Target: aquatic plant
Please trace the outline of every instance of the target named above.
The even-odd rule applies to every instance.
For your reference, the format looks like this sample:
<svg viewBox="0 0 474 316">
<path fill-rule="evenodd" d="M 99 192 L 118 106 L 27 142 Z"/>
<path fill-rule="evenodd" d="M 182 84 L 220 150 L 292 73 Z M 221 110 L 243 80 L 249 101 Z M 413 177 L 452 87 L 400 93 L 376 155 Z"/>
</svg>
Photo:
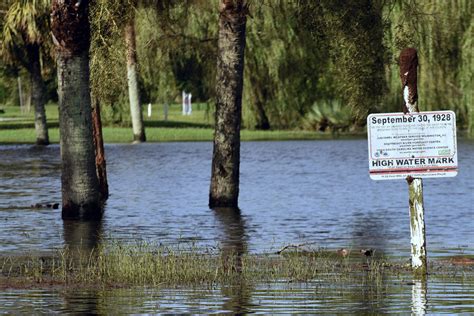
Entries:
<svg viewBox="0 0 474 316">
<path fill-rule="evenodd" d="M 141 241 L 133 244 L 126 244 L 115 242 L 87 251 L 68 248 L 58 250 L 52 255 L 33 255 L 0 258 L 0 285 L 5 286 L 19 284 L 49 285 L 47 284 L 99 286 L 168 285 L 213 285 L 245 280 L 249 282 L 271 282 L 275 281 L 298 282 L 324 282 L 330 284 L 346 283 L 363 285 L 368 282 L 382 285 L 385 274 L 409 276 L 410 266 L 397 262 L 390 262 L 384 258 L 366 257 L 356 253 L 343 258 L 336 251 L 320 249 L 312 251 L 289 251 L 279 254 L 264 254 L 256 255 L 227 251 L 223 252 L 198 249 L 193 246 L 184 247 L 169 247 Z M 456 271 L 455 275 L 473 281 L 474 271 L 471 265 L 446 269 L 444 265 L 432 265 L 430 271 L 452 276 L 448 271 Z"/>
</svg>

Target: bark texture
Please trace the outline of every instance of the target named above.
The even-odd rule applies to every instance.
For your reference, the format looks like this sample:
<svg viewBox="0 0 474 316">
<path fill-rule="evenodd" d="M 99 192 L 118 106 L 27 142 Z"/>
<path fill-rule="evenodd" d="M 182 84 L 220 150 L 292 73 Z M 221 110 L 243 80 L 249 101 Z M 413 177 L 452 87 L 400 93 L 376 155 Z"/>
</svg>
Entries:
<svg viewBox="0 0 474 316">
<path fill-rule="evenodd" d="M 141 111 L 140 98 L 138 84 L 137 61 L 135 28 L 134 23 L 134 19 L 131 19 L 127 24 L 125 28 L 125 38 L 127 50 L 127 78 L 129 93 L 129 99 L 133 133 L 135 142 L 146 142 L 146 137 L 144 127 L 142 109 Z"/>
<path fill-rule="evenodd" d="M 238 207 L 239 181 L 241 112 L 243 81 L 244 57 L 246 30 L 246 17 L 249 11 L 244 1 L 238 1 L 222 0 L 220 5 L 217 68 L 215 131 L 209 204 L 210 208 L 219 207 Z"/>
<path fill-rule="evenodd" d="M 94 98 L 93 103 L 92 112 L 93 126 L 93 130 L 95 150 L 95 156 L 96 170 L 99 183 L 100 194 L 100 198 L 103 203 L 108 199 L 109 195 L 107 176 L 105 155 L 103 138 L 100 109 L 100 104 L 98 100 Z"/>
<path fill-rule="evenodd" d="M 51 24 L 57 51 L 58 85 L 61 157 L 62 161 L 62 219 L 79 219 L 83 220 L 98 219 L 102 217 L 102 210 L 99 195 L 99 184 L 96 171 L 92 121 L 89 79 L 89 50 L 90 40 L 87 1 L 54 0 L 52 4 L 52 19 Z"/>
<path fill-rule="evenodd" d="M 27 68 L 30 76 L 31 92 L 31 100 L 33 104 L 35 112 L 35 119 L 36 145 L 49 145 L 49 140 L 45 109 L 45 98 L 46 88 L 41 74 L 40 55 L 40 49 L 38 44 L 32 44 L 27 47 L 28 58 L 30 62 Z"/>
</svg>

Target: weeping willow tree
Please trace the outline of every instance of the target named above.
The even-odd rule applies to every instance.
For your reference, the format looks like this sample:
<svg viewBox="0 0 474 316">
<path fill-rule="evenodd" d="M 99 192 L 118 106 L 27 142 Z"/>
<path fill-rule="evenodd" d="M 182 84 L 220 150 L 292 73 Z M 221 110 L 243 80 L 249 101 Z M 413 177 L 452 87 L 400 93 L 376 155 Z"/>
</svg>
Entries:
<svg viewBox="0 0 474 316">
<path fill-rule="evenodd" d="M 314 102 L 323 95 L 327 96 L 330 89 L 325 88 L 328 79 L 320 75 L 327 64 L 324 51 L 318 47 L 319 43 L 315 41 L 306 41 L 310 33 L 298 24 L 296 1 L 281 0 L 277 1 L 252 2 L 248 22 L 246 56 L 245 82 L 243 96 L 243 125 L 248 128 L 259 128 L 266 129 L 271 126 L 281 128 L 298 126 L 304 115 Z M 138 54 L 141 61 L 141 77 L 146 96 L 153 102 L 165 103 L 179 100 L 181 90 L 191 91 L 197 100 L 213 102 L 215 94 L 215 62 L 217 50 L 217 17 L 213 13 L 218 1 L 205 2 L 199 1 L 189 1 L 176 4 L 167 10 L 151 10 L 142 7 L 137 13 Z"/>
<path fill-rule="evenodd" d="M 397 56 L 400 50 L 406 47 L 414 47 L 418 49 L 420 61 L 419 83 L 418 84 L 420 110 L 432 110 L 449 109 L 456 112 L 458 120 L 458 128 L 467 129 L 472 137 L 474 133 L 473 75 L 473 44 L 472 39 L 474 34 L 473 17 L 474 5 L 472 1 L 466 0 L 438 1 L 431 0 L 429 1 L 394 1 L 392 6 L 386 8 L 387 19 L 390 23 L 390 29 L 386 33 L 386 41 L 389 46 L 393 56 Z M 390 90 L 388 98 L 393 108 L 399 110 L 401 106 L 401 96 L 397 71 L 396 60 L 392 58 L 392 62 L 388 70 L 388 79 Z"/>
<path fill-rule="evenodd" d="M 245 101 L 244 114 L 244 120 L 246 127 L 254 127 L 258 129 L 267 129 L 271 126 L 279 128 L 292 128 L 300 125 L 302 119 L 314 102 L 318 99 L 327 96 L 328 91 L 321 87 L 324 83 L 322 75 L 327 67 L 327 51 L 319 41 L 307 41 L 311 36 L 308 30 L 302 26 L 298 17 L 298 6 L 296 1 L 277 0 L 279 1 L 263 1 L 250 7 L 253 18 L 249 20 L 248 26 L 246 63 L 245 78 L 246 82 L 244 94 Z"/>
<path fill-rule="evenodd" d="M 335 93 L 332 99 L 343 103 L 342 108 L 351 108 L 353 115 L 353 124 L 358 125 L 364 125 L 366 114 L 379 108 L 386 90 L 384 78 L 384 66 L 386 58 L 386 50 L 383 40 L 384 31 L 383 14 L 383 1 L 357 0 L 353 1 L 333 0 L 324 0 L 316 2 L 299 1 L 299 12 L 302 24 L 307 26 L 316 40 L 323 44 L 328 51 L 330 65 L 324 76 L 332 78 L 332 88 Z"/>
<path fill-rule="evenodd" d="M 460 82 L 462 94 L 463 94 L 462 101 L 463 106 L 467 109 L 468 133 L 469 137 L 474 137 L 474 93 L 472 88 L 474 85 L 473 77 L 474 69 L 474 52 L 473 48 L 474 46 L 473 42 L 474 34 L 474 24 L 471 18 L 471 22 L 462 41 L 462 62 L 460 76 Z"/>
<path fill-rule="evenodd" d="M 104 113 L 103 118 L 106 123 L 130 125 L 130 115 L 128 110 L 127 93 L 126 51 L 123 33 L 124 27 L 130 14 L 131 5 L 128 1 L 108 0 L 99 0 L 91 3 L 90 9 L 91 37 L 91 91 L 94 100 L 103 104 L 102 109 Z"/>
<path fill-rule="evenodd" d="M 458 0 L 448 1 L 369 0 L 343 1 L 264 0 L 251 2 L 247 31 L 243 101 L 243 126 L 250 128 L 304 128 L 325 130 L 325 126 L 335 129 L 348 130 L 352 127 L 361 127 L 368 112 L 400 111 L 402 104 L 396 57 L 402 48 L 413 46 L 418 49 L 421 63 L 419 81 L 421 109 L 425 110 L 447 108 L 455 110 L 459 118 L 458 125 L 461 129 L 474 128 L 472 97 L 472 10 L 473 4 L 469 1 Z M 213 102 L 215 95 L 215 61 L 217 50 L 217 20 L 213 10 L 218 1 L 201 1 L 195 0 L 157 1 L 140 1 L 136 14 L 137 53 L 140 61 L 138 79 L 142 102 L 172 103 L 179 102 L 182 89 L 191 92 L 196 100 Z M 93 91 L 109 106 L 105 107 L 105 118 L 117 124 L 127 124 L 129 117 L 123 34 L 123 25 L 130 14 L 128 4 L 117 0 L 98 0 L 92 7 L 92 25 L 101 30 L 94 35 L 92 46 L 92 69 Z"/>
<path fill-rule="evenodd" d="M 91 7 L 91 23 L 94 30 L 92 45 L 91 75 L 93 93 L 104 103 L 104 118 L 106 122 L 118 125 L 129 125 L 131 118 L 128 110 L 127 75 L 125 64 L 127 48 L 124 41 L 124 28 L 134 18 L 137 57 L 140 62 L 136 67 L 138 75 L 137 80 L 140 99 L 140 103 L 149 102 L 170 103 L 179 101 L 180 91 L 184 89 L 191 92 L 198 100 L 205 101 L 213 96 L 212 85 L 215 71 L 210 64 L 214 62 L 217 25 L 217 20 L 206 10 L 212 6 L 207 1 L 189 0 L 174 1 L 170 0 L 160 0 L 138 1 L 98 0 Z"/>
<path fill-rule="evenodd" d="M 141 61 L 141 76 L 145 95 L 150 102 L 166 103 L 179 102 L 181 91 L 185 90 L 193 94 L 193 99 L 205 102 L 210 100 L 214 95 L 215 69 L 215 60 L 217 49 L 217 18 L 212 13 L 217 1 L 178 1 L 167 5 L 163 3 L 154 10 L 143 6 L 137 13 L 137 32 L 138 36 L 137 49 L 138 55 Z"/>
</svg>

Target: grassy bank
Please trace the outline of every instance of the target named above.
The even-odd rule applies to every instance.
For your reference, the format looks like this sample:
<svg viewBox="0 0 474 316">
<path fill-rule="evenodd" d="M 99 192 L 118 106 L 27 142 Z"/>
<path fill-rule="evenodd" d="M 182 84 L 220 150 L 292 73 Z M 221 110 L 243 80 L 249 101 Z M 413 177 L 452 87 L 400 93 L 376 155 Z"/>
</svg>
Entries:
<svg viewBox="0 0 474 316">
<path fill-rule="evenodd" d="M 410 267 L 406 263 L 392 262 L 382 258 L 363 257 L 359 254 L 343 257 L 332 251 L 320 250 L 308 252 L 288 252 L 278 255 L 274 254 L 260 255 L 238 254 L 229 249 L 214 253 L 199 251 L 195 249 L 174 249 L 141 242 L 132 246 L 116 243 L 89 251 L 60 250 L 51 255 L 45 256 L 33 255 L 21 257 L 0 257 L 0 287 L 16 287 L 57 285 L 108 286 L 127 286 L 142 285 L 159 286 L 221 284 L 236 279 L 257 282 L 268 282 L 284 280 L 288 282 L 327 282 L 331 284 L 359 284 L 369 280 L 373 282 L 381 281 L 384 275 L 402 276 L 410 279 Z M 441 277 L 462 277 L 465 282 L 474 282 L 473 259 L 466 259 L 469 264 L 456 265 L 452 260 L 432 262 L 430 268 L 430 276 L 437 275 Z"/>
<path fill-rule="evenodd" d="M 147 127 L 146 132 L 147 142 L 154 142 L 194 141 L 212 141 L 214 129 L 208 128 L 175 128 L 153 127 Z M 240 138 L 244 141 L 284 140 L 307 140 L 330 139 L 334 137 L 333 135 L 304 131 L 258 131 L 242 130 Z M 0 144 L 33 144 L 35 141 L 35 132 L 33 128 L 23 128 L 21 129 L 0 129 Z M 105 127 L 103 131 L 105 143 L 129 143 L 133 141 L 132 133 L 130 128 L 118 127 Z M 58 128 L 49 128 L 50 143 L 59 143 L 59 132 Z"/>
<path fill-rule="evenodd" d="M 181 115 L 181 108 L 177 105 L 173 105 L 168 112 L 168 118 L 165 122 L 161 109 L 149 117 L 145 114 L 146 137 L 149 142 L 195 141 L 213 141 L 213 121 L 208 110 L 200 109 L 193 110 L 192 115 L 186 116 Z M 4 113 L 0 115 L 0 143 L 6 144 L 31 143 L 35 142 L 34 122 L 33 113 L 21 113 L 19 107 L 6 107 Z M 241 137 L 243 141 L 278 140 L 310 140 L 332 138 L 336 135 L 311 131 L 291 130 L 273 130 L 269 131 L 241 130 Z M 133 139 L 131 127 L 111 124 L 103 127 L 104 139 L 106 143 L 130 143 Z M 46 106 L 50 140 L 53 144 L 59 142 L 58 113 L 56 104 Z"/>
</svg>

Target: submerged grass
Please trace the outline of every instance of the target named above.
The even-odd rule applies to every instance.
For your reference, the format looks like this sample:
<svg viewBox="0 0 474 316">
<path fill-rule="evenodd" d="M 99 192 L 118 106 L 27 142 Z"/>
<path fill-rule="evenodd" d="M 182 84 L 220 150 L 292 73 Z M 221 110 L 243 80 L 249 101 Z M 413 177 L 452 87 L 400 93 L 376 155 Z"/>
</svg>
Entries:
<svg viewBox="0 0 474 316">
<path fill-rule="evenodd" d="M 80 251 L 72 249 L 59 250 L 52 255 L 46 256 L 33 255 L 25 257 L 4 257 L 0 259 L 0 287 L 8 287 L 14 284 L 33 284 L 37 286 L 42 284 L 103 286 L 164 285 L 170 286 L 179 285 L 208 285 L 228 283 L 234 280 L 242 280 L 266 282 L 278 281 L 295 282 L 324 282 L 332 284 L 350 283 L 359 284 L 366 282 L 377 283 L 382 282 L 385 274 L 406 274 L 410 271 L 408 265 L 389 263 L 381 258 L 344 258 L 336 256 L 331 252 L 321 250 L 303 254 L 299 253 L 290 253 L 283 255 L 268 254 L 262 255 L 240 254 L 232 251 L 212 252 L 195 249 L 177 249 L 143 242 L 132 245 L 114 243 L 88 251 Z M 472 268 L 464 268 L 456 273 L 474 282 Z"/>
</svg>

